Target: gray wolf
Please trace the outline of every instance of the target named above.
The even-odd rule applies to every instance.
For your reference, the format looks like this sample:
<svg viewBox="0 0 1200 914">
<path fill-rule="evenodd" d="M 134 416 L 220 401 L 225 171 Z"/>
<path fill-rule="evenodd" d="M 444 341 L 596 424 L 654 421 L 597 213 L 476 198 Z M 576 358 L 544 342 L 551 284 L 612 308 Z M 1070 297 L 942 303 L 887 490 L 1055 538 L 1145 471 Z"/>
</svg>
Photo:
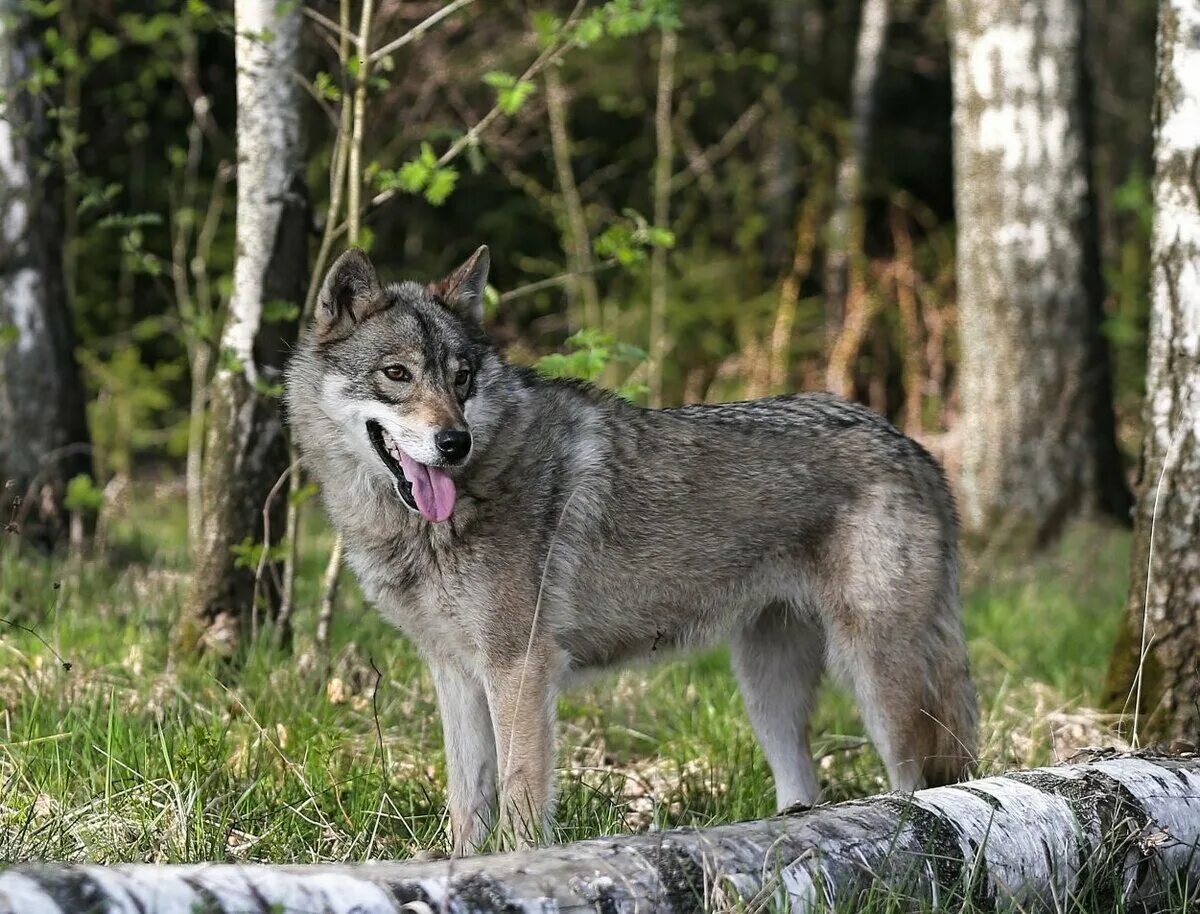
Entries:
<svg viewBox="0 0 1200 914">
<path fill-rule="evenodd" d="M 957 780 L 971 770 L 976 743 L 976 702 L 961 628 L 954 507 L 942 471 L 928 452 L 869 410 L 822 393 L 662 410 L 642 409 L 587 384 L 547 379 L 504 361 L 482 326 L 482 305 L 490 258 L 485 246 L 440 283 L 382 285 L 365 253 L 350 249 L 332 266 L 323 283 L 312 330 L 289 364 L 286 389 L 289 422 L 366 596 L 419 647 L 430 668 L 443 722 L 454 853 L 475 852 L 495 825 L 522 843 L 537 840 L 548 823 L 552 802 L 555 694 L 580 673 L 726 639 L 749 717 L 774 775 L 779 809 L 818 801 L 819 786 L 809 748 L 809 717 L 824 670 L 849 684 L 894 788 L 904 791 Z"/>
</svg>

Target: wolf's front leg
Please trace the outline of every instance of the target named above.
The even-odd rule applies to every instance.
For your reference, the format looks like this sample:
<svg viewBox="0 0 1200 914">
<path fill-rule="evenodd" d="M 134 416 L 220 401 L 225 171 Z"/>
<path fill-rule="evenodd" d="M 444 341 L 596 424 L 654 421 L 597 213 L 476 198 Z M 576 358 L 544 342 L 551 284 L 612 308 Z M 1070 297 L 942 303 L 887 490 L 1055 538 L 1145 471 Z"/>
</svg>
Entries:
<svg viewBox="0 0 1200 914">
<path fill-rule="evenodd" d="M 490 714 L 484 684 L 454 663 L 440 662 L 430 664 L 442 720 L 448 780 L 448 801 L 454 857 L 477 852 L 486 838 L 493 819 L 496 802 L 496 751 Z"/>
<path fill-rule="evenodd" d="M 530 650 L 490 665 L 487 674 L 487 693 L 495 731 L 501 787 L 500 830 L 504 840 L 514 840 L 518 846 L 530 846 L 548 833 L 553 795 L 554 758 L 554 728 L 558 651 L 553 645 L 535 643 Z"/>
</svg>

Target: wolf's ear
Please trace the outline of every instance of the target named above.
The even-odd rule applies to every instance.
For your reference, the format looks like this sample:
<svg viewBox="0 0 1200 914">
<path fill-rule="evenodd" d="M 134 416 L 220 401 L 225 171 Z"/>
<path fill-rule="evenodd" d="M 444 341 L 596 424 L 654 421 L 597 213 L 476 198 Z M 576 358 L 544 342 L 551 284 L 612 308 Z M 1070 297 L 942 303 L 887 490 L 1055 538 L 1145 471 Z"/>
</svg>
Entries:
<svg viewBox="0 0 1200 914">
<path fill-rule="evenodd" d="M 463 264 L 442 280 L 431 286 L 432 291 L 441 298 L 447 308 L 464 317 L 472 319 L 478 323 L 482 323 L 483 313 L 483 302 L 490 264 L 490 255 L 486 245 L 482 245 Z"/>
<path fill-rule="evenodd" d="M 323 283 L 316 306 L 315 328 L 319 338 L 337 337 L 348 333 L 356 324 L 385 307 L 384 295 L 375 270 L 366 253 L 357 248 L 350 248 L 342 254 L 329 270 Z"/>
</svg>

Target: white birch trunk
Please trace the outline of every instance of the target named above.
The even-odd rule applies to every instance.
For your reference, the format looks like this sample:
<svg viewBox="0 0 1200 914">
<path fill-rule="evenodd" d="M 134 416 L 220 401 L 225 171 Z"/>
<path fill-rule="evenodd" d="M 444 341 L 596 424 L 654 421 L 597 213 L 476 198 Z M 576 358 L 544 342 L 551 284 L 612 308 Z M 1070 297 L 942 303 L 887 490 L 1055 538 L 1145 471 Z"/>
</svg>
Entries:
<svg viewBox="0 0 1200 914">
<path fill-rule="evenodd" d="M 830 341 L 839 336 L 845 316 L 849 282 L 849 264 L 852 242 L 861 241 L 861 232 L 854 232 L 854 220 L 861 220 L 861 184 L 870 151 L 873 130 L 876 91 L 890 16 L 890 0 L 864 0 L 861 11 L 850 97 L 850 133 L 848 146 L 838 168 L 833 211 L 830 219 L 825 283 Z M 833 387 L 841 387 L 840 380 Z"/>
<path fill-rule="evenodd" d="M 289 914 L 318 911 L 340 914 L 398 914 L 402 911 L 525 914 L 557 912 L 680 912 L 715 910 L 786 910 L 801 914 L 837 904 L 843 911 L 872 891 L 888 899 L 907 898 L 953 911 L 967 897 L 981 909 L 1071 910 L 1073 900 L 1094 895 L 1103 909 L 1117 910 L 1137 901 L 1152 907 L 1175 883 L 1200 878 L 1200 759 L 1134 757 L 1022 772 L 906 795 L 886 795 L 722 827 L 600 839 L 525 852 L 438 862 L 300 866 L 29 866 L 0 871 L 0 914 L 55 914 L 87 908 L 91 912 Z"/>
<path fill-rule="evenodd" d="M 55 168 L 43 172 L 45 145 L 51 138 L 44 102 L 24 90 L 39 49 L 30 14 L 18 0 L 0 0 L 0 331 L 0 510 L 6 523 L 15 518 L 22 536 L 48 544 L 65 534 L 68 520 L 61 504 L 66 482 L 74 475 L 90 471 L 91 463 L 84 409 L 85 399 L 74 358 L 74 342 L 62 271 L 59 179 Z M 14 498 L 26 499 L 21 508 L 11 505 Z"/>
<path fill-rule="evenodd" d="M 303 168 L 298 85 L 293 71 L 297 70 L 302 18 L 301 5 L 270 0 L 239 0 L 235 3 L 238 173 L 236 235 L 237 253 L 229 316 L 222 334 L 222 349 L 238 356 L 248 381 L 254 382 L 256 374 L 254 346 L 265 301 L 265 288 L 286 203 Z M 294 265 L 303 274 L 303 264 Z"/>
<path fill-rule="evenodd" d="M 296 77 L 302 20 L 302 4 L 269 0 L 237 0 L 235 5 L 238 174 L 237 178 L 236 257 L 229 315 L 221 336 L 222 357 L 211 387 L 211 413 L 205 455 L 201 533 L 193 559 L 193 575 L 177 640 L 186 650 L 205 645 L 228 653 L 236 644 L 233 632 L 245 633 L 255 618 L 252 572 L 235 567 L 231 547 L 248 538 L 261 542 L 263 500 L 287 465 L 287 450 L 276 397 L 263 394 L 263 384 L 278 384 L 289 337 L 294 333 L 295 322 L 263 326 L 263 306 L 278 299 L 302 306 L 306 278 L 307 222 L 303 183 L 304 150 L 301 139 L 300 90 Z M 222 631 L 221 644 L 204 642 L 208 630 Z M 272 527 L 277 533 L 283 528 L 282 512 Z"/>
<path fill-rule="evenodd" d="M 1101 293 L 1088 170 L 1087 115 L 1083 66 L 1084 0 L 951 0 L 954 95 L 955 186 L 958 229 L 958 295 L 961 339 L 962 471 L 960 498 L 965 532 L 975 538 L 1027 546 L 1052 537 L 1065 519 L 1096 501 L 1119 511 L 1124 487 L 1111 426 L 1110 380 L 1106 352 L 1098 330 Z"/>
<path fill-rule="evenodd" d="M 1157 733 L 1194 737 L 1200 728 L 1200 675 L 1195 664 L 1200 652 L 1200 180 L 1200 3 L 1195 0 L 1165 0 L 1160 4 L 1155 159 L 1152 297 L 1145 420 L 1145 437 L 1126 623 L 1115 650 L 1109 681 L 1113 705 L 1132 711 L 1137 724 Z"/>
</svg>

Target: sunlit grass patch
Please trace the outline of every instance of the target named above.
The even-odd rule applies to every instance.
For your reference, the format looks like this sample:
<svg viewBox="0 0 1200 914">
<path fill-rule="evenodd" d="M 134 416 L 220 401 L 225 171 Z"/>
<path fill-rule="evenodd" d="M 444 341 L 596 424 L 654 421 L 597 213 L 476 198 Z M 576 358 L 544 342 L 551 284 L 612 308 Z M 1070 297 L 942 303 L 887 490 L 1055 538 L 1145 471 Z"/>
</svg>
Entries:
<svg viewBox="0 0 1200 914">
<path fill-rule="evenodd" d="M 310 615 L 301 611 L 294 653 L 281 653 L 262 638 L 236 674 L 213 663 L 172 663 L 168 635 L 184 589 L 182 519 L 165 501 L 143 496 L 136 509 L 143 528 L 123 518 L 109 532 L 112 553 L 76 564 L 20 553 L 7 543 L 0 566 L 2 615 L 23 627 L 0 626 L 0 859 L 176 862 L 201 860 L 348 861 L 445 851 L 441 734 L 431 682 L 414 649 L 367 608 L 347 575 L 329 658 L 313 653 Z M 562 697 L 558 841 L 617 832 L 720 823 L 768 815 L 775 809 L 770 772 L 753 738 L 723 649 L 689 659 L 639 667 L 594 680 Z M 1110 720 L 1092 711 L 1124 594 L 1126 534 L 1088 526 L 1071 532 L 1061 547 L 1030 566 L 968 575 L 966 613 L 974 672 L 981 691 L 984 770 L 1054 762 L 1083 745 L 1111 740 Z M 847 694 L 829 686 L 814 721 L 813 742 L 826 799 L 836 800 L 884 790 L 884 772 Z M 304 554 L 300 607 L 311 608 L 328 539 L 315 520 Z"/>
</svg>

